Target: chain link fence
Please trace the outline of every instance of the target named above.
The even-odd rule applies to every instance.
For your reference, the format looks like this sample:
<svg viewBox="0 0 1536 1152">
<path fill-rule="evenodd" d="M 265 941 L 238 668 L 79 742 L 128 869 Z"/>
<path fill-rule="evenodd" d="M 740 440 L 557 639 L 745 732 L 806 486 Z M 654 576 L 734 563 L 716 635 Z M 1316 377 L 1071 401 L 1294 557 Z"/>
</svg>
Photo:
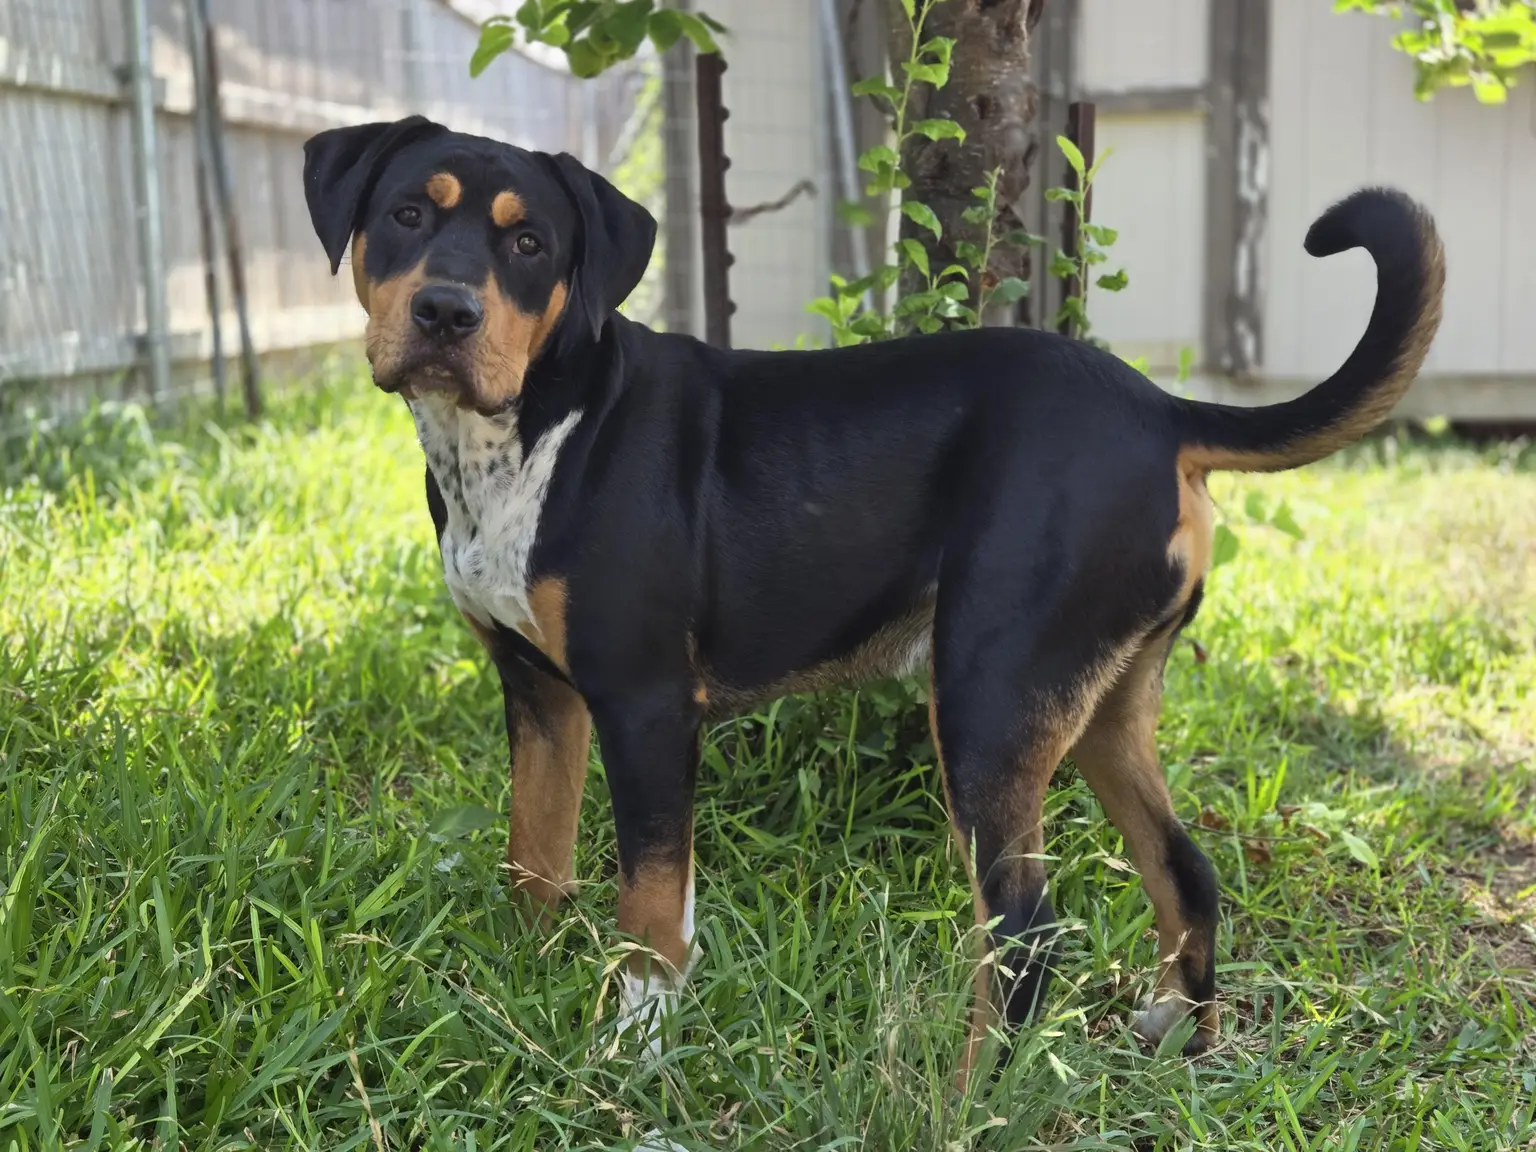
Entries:
<svg viewBox="0 0 1536 1152">
<path fill-rule="evenodd" d="M 146 396 L 146 285 L 158 282 L 164 294 L 171 398 L 206 386 L 213 343 L 199 186 L 190 0 L 0 0 L 0 426 L 10 428 L 81 407 L 96 398 Z M 587 82 L 524 54 L 508 54 L 479 79 L 467 73 L 483 5 L 432 0 L 211 0 L 206 5 L 220 77 L 221 125 L 247 288 L 252 340 L 273 375 L 321 349 L 357 339 L 362 325 L 347 277 L 332 278 L 312 233 L 302 189 L 302 140 L 320 129 L 420 112 L 460 129 L 543 150 L 569 151 L 619 179 L 662 215 L 659 68 L 642 63 Z M 134 3 L 145 9 L 147 61 L 152 74 L 154 154 L 146 161 L 136 143 L 132 102 Z M 158 188 L 161 266 L 146 269 L 138 227 L 145 163 Z M 228 230 L 216 226 L 214 261 L 226 353 L 238 347 L 229 281 Z M 659 268 L 630 307 L 644 319 L 659 306 Z"/>
</svg>

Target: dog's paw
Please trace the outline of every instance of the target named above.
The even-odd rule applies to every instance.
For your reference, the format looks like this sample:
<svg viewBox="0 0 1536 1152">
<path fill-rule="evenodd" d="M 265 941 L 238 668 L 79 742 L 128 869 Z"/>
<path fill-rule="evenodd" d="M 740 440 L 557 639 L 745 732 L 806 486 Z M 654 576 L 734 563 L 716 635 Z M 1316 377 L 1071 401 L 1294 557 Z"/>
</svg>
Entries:
<svg viewBox="0 0 1536 1152">
<path fill-rule="evenodd" d="M 621 988 L 622 1007 L 617 1025 L 620 1035 L 635 1035 L 643 1040 L 645 1054 L 652 1060 L 658 1059 L 662 1052 L 664 1020 L 676 1010 L 679 999 L 679 990 L 663 977 L 655 974 L 640 978 L 626 971 Z"/>
<path fill-rule="evenodd" d="M 1216 1037 L 1216 1023 L 1214 1005 L 1192 1005 L 1189 1000 L 1177 994 L 1165 991 L 1148 997 L 1142 1009 L 1133 1017 L 1131 1031 L 1150 1047 L 1156 1049 L 1168 1034 L 1193 1013 L 1197 1021 L 1197 1027 L 1182 1049 L 1183 1056 L 1195 1056 L 1205 1051 Z"/>
</svg>

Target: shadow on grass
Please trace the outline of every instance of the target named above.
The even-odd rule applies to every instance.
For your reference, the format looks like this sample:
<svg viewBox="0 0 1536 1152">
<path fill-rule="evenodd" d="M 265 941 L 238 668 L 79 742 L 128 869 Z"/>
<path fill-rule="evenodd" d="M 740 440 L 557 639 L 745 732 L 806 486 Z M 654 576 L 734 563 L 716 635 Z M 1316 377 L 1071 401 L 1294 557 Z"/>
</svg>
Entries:
<svg viewBox="0 0 1536 1152">
<path fill-rule="evenodd" d="M 947 1099 L 970 987 L 969 888 L 950 842 L 919 689 L 908 683 L 791 702 L 715 730 L 707 742 L 699 799 L 700 935 L 706 957 L 690 990 L 679 1051 L 659 1073 L 646 1070 L 613 1036 L 612 827 L 599 771 L 590 778 L 579 867 L 593 886 L 547 933 L 531 934 L 505 900 L 501 824 L 460 840 L 421 835 L 436 813 L 463 804 L 504 812 L 506 763 L 498 686 L 446 600 L 429 543 L 380 576 L 335 589 L 351 601 L 337 628 L 315 636 L 287 608 L 226 628 L 191 609 L 148 623 L 128 611 L 66 621 L 66 638 L 19 635 L 5 645 L 0 687 L 10 701 L 0 732 L 11 820 L 0 822 L 0 857 L 14 861 L 34 842 L 38 867 L 2 877 L 28 927 L 6 921 L 24 971 L 10 979 L 57 1069 L 52 1098 L 82 1134 L 89 1128 L 94 1068 L 140 1060 L 116 1085 L 121 1115 L 157 1116 L 169 1077 L 199 1085 L 179 1102 L 184 1123 L 280 1135 L 279 1110 L 302 1098 L 325 1134 L 367 1130 L 348 1055 L 393 1146 L 424 1146 L 432 1123 L 505 1136 L 509 1122 L 528 1146 L 608 1142 L 654 1123 L 705 1146 L 780 1147 L 844 1137 L 877 1147 L 943 1146 L 939 1136 L 999 1148 L 1113 1132 L 1089 1147 L 1162 1146 L 1184 1131 L 1174 1095 L 1270 1114 L 1275 1061 L 1285 1060 L 1309 1131 L 1396 1091 L 1382 1052 L 1408 1052 L 1415 1077 L 1509 1073 L 1534 1022 L 1519 984 L 1499 977 L 1447 862 L 1497 836 L 1502 800 L 1419 760 L 1365 694 L 1342 708 L 1323 668 L 1294 658 L 1248 663 L 1224 656 L 1243 621 L 1213 619 L 1208 665 L 1174 657 L 1161 741 L 1180 810 L 1224 878 L 1220 961 L 1230 1039 L 1198 1068 L 1141 1057 L 1119 1023 L 1157 963 L 1146 902 L 1116 836 L 1069 765 L 1060 771 L 1047 810 L 1054 901 L 1068 931 L 1049 1021 L 1028 1033 L 1014 1066 L 967 1110 Z M 118 452 L 120 432 L 46 449 L 35 467 L 62 491 L 85 458 L 105 488 L 131 488 L 168 448 L 151 437 Z M 165 1049 L 133 1029 L 192 988 L 204 948 L 217 962 Z M 181 456 L 192 474 L 221 465 L 213 434 Z M 297 423 L 337 418 L 324 396 Z M 35 1073 L 0 1079 L 21 1100 Z M 1455 653 L 1429 661 L 1455 677 Z M 64 808 L 50 825 L 48 788 Z"/>
</svg>

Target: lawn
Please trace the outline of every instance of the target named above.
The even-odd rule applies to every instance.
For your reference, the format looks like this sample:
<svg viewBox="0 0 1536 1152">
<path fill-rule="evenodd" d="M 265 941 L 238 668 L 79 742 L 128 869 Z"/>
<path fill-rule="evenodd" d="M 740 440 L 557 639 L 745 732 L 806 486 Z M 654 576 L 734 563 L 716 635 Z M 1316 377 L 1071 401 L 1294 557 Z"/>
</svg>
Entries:
<svg viewBox="0 0 1536 1152">
<path fill-rule="evenodd" d="M 705 751 L 697 837 L 701 962 L 660 1065 L 615 1034 L 614 843 L 600 761 L 594 753 L 579 852 L 580 898 L 547 930 L 525 925 L 509 901 L 502 867 L 508 783 L 499 688 L 444 592 L 421 491 L 422 463 L 404 407 L 347 378 L 293 391 L 260 427 L 187 416 L 165 425 L 105 414 L 0 452 L 0 1149 L 628 1149 L 655 1128 L 688 1149 L 1536 1149 L 1536 452 L 1383 439 L 1296 476 L 1219 479 L 1215 489 L 1242 541 L 1237 558 L 1214 573 L 1199 621 L 1171 661 L 1161 745 L 1178 806 L 1223 877 L 1218 963 L 1226 1032 L 1216 1051 L 1195 1061 L 1140 1051 L 1124 1024 L 1156 958 L 1148 909 L 1119 839 L 1067 764 L 1047 806 L 1055 902 L 1067 930 L 1048 1017 L 1023 1036 L 1009 1069 L 959 1101 L 950 1092 L 972 972 L 969 886 L 948 839 L 933 758 L 911 688 L 794 702 L 712 731 Z M 1287 501 L 1306 539 L 1248 523 L 1243 508 Z"/>
</svg>

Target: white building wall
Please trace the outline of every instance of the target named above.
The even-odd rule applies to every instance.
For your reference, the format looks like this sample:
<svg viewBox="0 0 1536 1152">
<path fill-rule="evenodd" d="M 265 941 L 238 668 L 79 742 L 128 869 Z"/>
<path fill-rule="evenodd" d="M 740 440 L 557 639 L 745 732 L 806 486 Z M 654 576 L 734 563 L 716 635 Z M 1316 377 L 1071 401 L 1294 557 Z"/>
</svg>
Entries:
<svg viewBox="0 0 1536 1152">
<path fill-rule="evenodd" d="M 781 211 L 766 213 L 729 228 L 729 244 L 736 261 L 730 270 L 731 294 L 739 309 L 732 318 L 732 344 L 741 348 L 789 347 L 803 334 L 826 338 L 826 323 L 804 311 L 807 301 L 828 291 L 828 261 L 823 199 L 836 193 L 825 172 L 823 66 L 819 43 L 816 0 L 710 0 L 707 10 L 730 30 L 721 40 L 728 66 L 723 78 L 723 100 L 731 115 L 725 125 L 725 145 L 732 164 L 727 173 L 727 198 L 734 208 L 777 200 L 804 178 L 816 185 L 816 197 L 802 195 Z"/>
<path fill-rule="evenodd" d="M 1428 205 L 1436 217 L 1447 249 L 1447 297 L 1444 323 L 1425 369 L 1425 376 L 1536 375 L 1536 92 L 1536 77 L 1513 90 L 1506 106 L 1479 105 L 1467 90 L 1442 91 L 1426 104 L 1412 99 L 1413 62 L 1390 47 L 1391 25 L 1378 18 L 1333 14 L 1331 0 L 1285 0 L 1272 6 L 1271 104 L 1270 275 L 1265 317 L 1266 371 L 1272 376 L 1312 378 L 1332 372 L 1357 341 L 1371 307 L 1375 280 L 1368 258 L 1358 252 L 1318 262 L 1307 257 L 1300 246 L 1309 222 L 1334 199 L 1364 185 L 1382 183 L 1399 186 Z"/>
</svg>

